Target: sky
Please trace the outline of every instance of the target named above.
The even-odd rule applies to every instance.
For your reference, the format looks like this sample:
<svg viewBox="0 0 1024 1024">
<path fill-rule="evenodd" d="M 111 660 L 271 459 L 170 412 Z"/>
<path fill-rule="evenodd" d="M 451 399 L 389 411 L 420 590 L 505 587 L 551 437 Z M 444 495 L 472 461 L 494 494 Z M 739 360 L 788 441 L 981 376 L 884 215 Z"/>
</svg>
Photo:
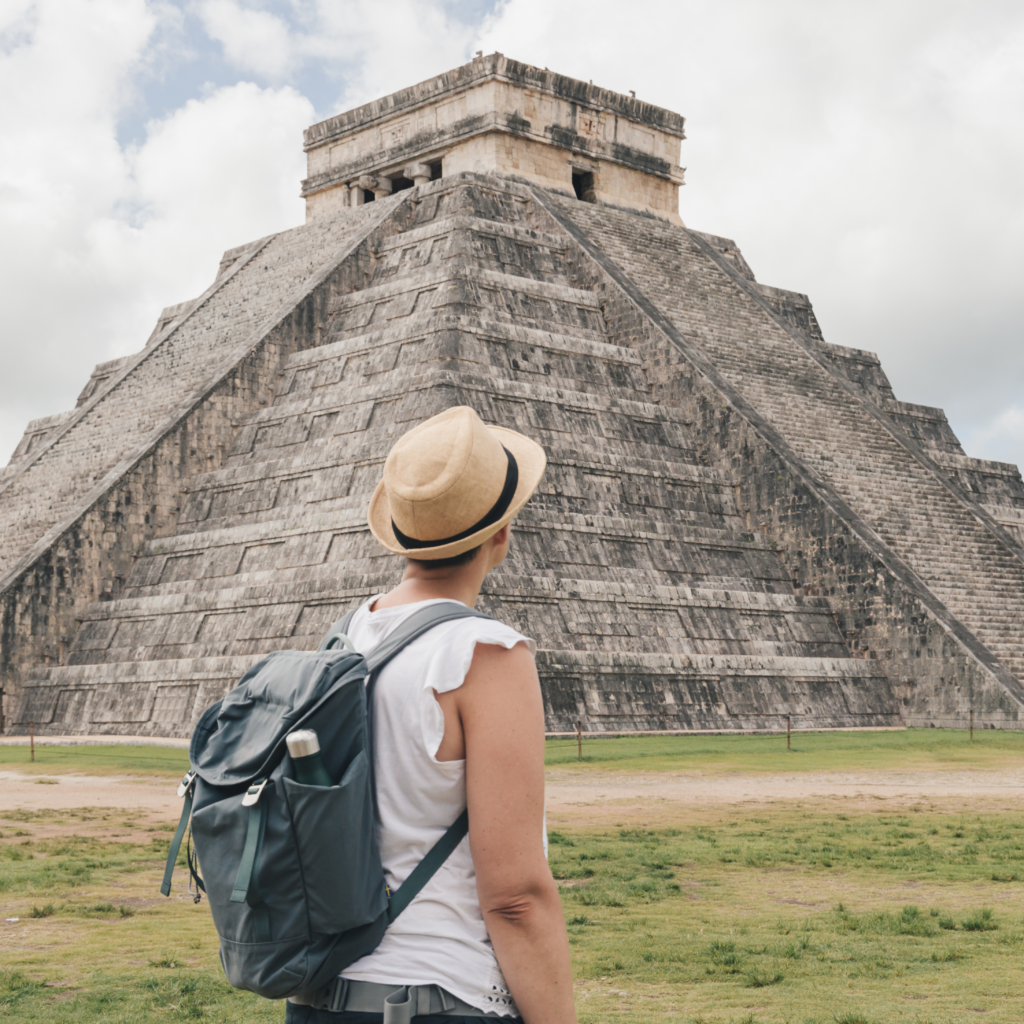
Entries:
<svg viewBox="0 0 1024 1024">
<path fill-rule="evenodd" d="M 686 118 L 680 212 L 688 226 L 735 239 L 760 282 L 809 294 L 828 342 L 877 351 L 900 399 L 944 408 L 969 455 L 1024 464 L 1024 5 L 1017 0 L 603 0 L 374 0 L 0 0 L 0 463 L 14 449 L 28 420 L 71 408 L 96 363 L 141 349 L 163 307 L 194 297 L 211 284 L 223 250 L 302 222 L 303 127 L 494 50 L 681 112 Z"/>
</svg>

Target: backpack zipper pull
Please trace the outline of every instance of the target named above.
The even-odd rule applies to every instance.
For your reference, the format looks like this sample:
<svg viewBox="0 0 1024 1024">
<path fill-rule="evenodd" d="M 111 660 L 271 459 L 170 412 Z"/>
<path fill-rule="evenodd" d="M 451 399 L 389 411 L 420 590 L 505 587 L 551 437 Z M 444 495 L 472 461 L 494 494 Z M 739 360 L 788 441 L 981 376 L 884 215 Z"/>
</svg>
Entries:
<svg viewBox="0 0 1024 1024">
<path fill-rule="evenodd" d="M 262 792 L 270 778 L 264 778 L 255 782 L 250 786 L 242 800 L 242 806 L 249 807 L 257 804 L 261 796 Z"/>
</svg>

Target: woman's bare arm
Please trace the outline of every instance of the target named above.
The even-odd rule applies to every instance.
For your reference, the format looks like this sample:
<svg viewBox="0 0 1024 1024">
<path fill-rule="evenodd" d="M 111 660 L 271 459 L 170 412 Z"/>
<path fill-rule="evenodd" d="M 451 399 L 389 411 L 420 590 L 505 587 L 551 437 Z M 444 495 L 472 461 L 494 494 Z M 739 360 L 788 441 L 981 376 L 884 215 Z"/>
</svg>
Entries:
<svg viewBox="0 0 1024 1024">
<path fill-rule="evenodd" d="M 494 645 L 478 645 L 464 685 L 454 692 L 465 746 L 471 848 L 482 912 L 501 968 L 526 1024 L 575 1024 L 575 1016 L 569 948 L 559 895 L 543 852 L 542 838 L 544 803 L 544 716 L 540 686 L 532 655 L 523 643 L 510 650 Z"/>
</svg>

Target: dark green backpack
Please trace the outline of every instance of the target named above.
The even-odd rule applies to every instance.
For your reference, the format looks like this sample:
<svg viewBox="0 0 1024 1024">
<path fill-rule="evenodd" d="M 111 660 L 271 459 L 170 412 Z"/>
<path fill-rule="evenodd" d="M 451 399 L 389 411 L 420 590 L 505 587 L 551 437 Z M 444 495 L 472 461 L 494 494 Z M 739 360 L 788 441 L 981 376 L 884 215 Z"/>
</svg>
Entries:
<svg viewBox="0 0 1024 1024">
<path fill-rule="evenodd" d="M 387 927 L 421 889 L 469 831 L 465 810 L 394 893 L 387 889 L 375 835 L 372 754 L 372 692 L 376 672 L 410 642 L 441 622 L 484 615 L 451 601 L 417 611 L 365 658 L 353 650 L 344 634 L 353 612 L 335 624 L 317 652 L 279 651 L 264 657 L 245 674 L 237 687 L 203 713 L 190 741 L 190 768 L 178 790 L 186 802 L 171 846 L 161 892 L 169 896 L 172 872 L 190 817 L 192 843 L 187 860 L 198 890 L 206 892 L 220 940 L 221 961 L 229 983 L 272 999 L 315 990 L 378 945 Z M 301 727 L 317 731 L 325 766 L 338 785 L 328 788 L 297 783 L 285 743 L 287 734 Z"/>
</svg>

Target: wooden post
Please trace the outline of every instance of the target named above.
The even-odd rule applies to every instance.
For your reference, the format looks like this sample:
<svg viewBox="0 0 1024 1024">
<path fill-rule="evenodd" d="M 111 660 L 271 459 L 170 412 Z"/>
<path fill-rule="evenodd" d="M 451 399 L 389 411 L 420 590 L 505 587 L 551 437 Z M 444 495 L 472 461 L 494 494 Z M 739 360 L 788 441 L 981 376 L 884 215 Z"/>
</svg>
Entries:
<svg viewBox="0 0 1024 1024">
<path fill-rule="evenodd" d="M 30 760 L 34 763 L 34 722 L 30 722 Z"/>
<path fill-rule="evenodd" d="M 791 720 L 790 716 L 787 716 L 787 750 L 791 750 Z"/>
<path fill-rule="evenodd" d="M 973 742 L 973 720 L 974 718 L 973 707 L 970 711 L 970 741 Z"/>
<path fill-rule="evenodd" d="M 581 720 L 578 720 L 577 725 L 578 754 L 578 760 L 582 762 L 582 725 Z"/>
</svg>

